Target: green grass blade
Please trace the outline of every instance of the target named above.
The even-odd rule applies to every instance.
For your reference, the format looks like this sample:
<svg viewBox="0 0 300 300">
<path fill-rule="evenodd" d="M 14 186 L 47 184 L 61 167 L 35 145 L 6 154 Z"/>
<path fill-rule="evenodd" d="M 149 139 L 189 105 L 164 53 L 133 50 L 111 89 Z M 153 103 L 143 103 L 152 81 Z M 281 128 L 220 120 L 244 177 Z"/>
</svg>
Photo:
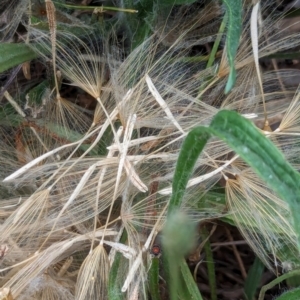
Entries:
<svg viewBox="0 0 300 300">
<path fill-rule="evenodd" d="M 259 286 L 263 272 L 265 267 L 258 257 L 256 257 L 254 262 L 249 271 L 245 282 L 244 291 L 245 296 L 247 300 L 254 300 L 255 295 L 256 291 Z"/>
<path fill-rule="evenodd" d="M 227 93 L 231 90 L 235 83 L 236 77 L 236 73 L 234 61 L 239 44 L 239 41 L 242 30 L 242 0 L 223 0 L 224 4 L 225 4 L 228 17 L 227 37 L 226 40 L 226 48 L 230 69 L 229 77 L 225 89 L 225 93 Z"/>
<path fill-rule="evenodd" d="M 176 166 L 175 172 L 172 185 L 172 194 L 168 210 L 168 214 L 171 214 L 179 208 L 184 194 L 187 183 L 191 175 L 194 166 L 199 156 L 205 145 L 211 136 L 211 131 L 207 128 L 203 127 L 199 127 L 192 130 L 187 136 L 182 146 Z"/>
<path fill-rule="evenodd" d="M 150 295 L 152 300 L 161 300 L 161 298 L 159 294 L 159 258 L 155 257 L 154 257 L 151 262 L 151 264 L 150 268 L 148 272 L 149 284 L 149 289 Z"/>
<path fill-rule="evenodd" d="M 111 267 L 111 269 L 109 273 L 108 290 L 108 299 L 111 300 L 124 300 L 126 295 L 126 294 L 121 292 L 122 284 L 123 284 L 120 279 L 120 274 L 122 271 L 122 261 L 123 263 L 125 259 L 123 256 L 120 252 L 117 252 L 113 263 Z M 120 240 L 121 243 L 125 243 L 127 239 L 127 233 L 128 232 L 124 231 Z"/>
<path fill-rule="evenodd" d="M 210 290 L 210 299 L 213 300 L 217 300 L 217 292 L 216 294 L 217 288 L 216 281 L 215 268 L 211 246 L 209 239 L 209 233 L 206 228 L 202 228 L 201 231 L 202 240 L 206 240 L 204 247 L 204 253 L 205 251 L 207 270 L 208 274 L 208 278 Z"/>
<path fill-rule="evenodd" d="M 29 61 L 37 57 L 38 55 L 29 47 L 25 44 L 21 43 L 2 43 L 0 46 L 0 72 L 3 72 L 9 69 L 27 61 Z"/>
<path fill-rule="evenodd" d="M 214 43 L 213 47 L 209 56 L 209 58 L 208 62 L 206 66 L 206 68 L 208 68 L 212 67 L 215 60 L 215 57 L 221 41 L 228 19 L 228 14 L 227 12 L 224 16 L 219 29 L 217 38 L 216 39 Z"/>
<path fill-rule="evenodd" d="M 188 266 L 184 258 L 182 258 L 180 262 L 181 277 L 181 281 L 185 283 L 179 293 L 180 299 L 186 299 L 201 300 L 203 299 L 196 284 Z"/>
</svg>

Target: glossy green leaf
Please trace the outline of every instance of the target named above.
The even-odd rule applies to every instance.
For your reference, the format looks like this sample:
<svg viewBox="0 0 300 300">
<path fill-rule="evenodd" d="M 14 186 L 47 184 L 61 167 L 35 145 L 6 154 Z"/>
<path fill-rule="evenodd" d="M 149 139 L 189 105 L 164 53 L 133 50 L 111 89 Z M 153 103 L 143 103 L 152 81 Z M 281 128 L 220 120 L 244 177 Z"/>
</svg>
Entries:
<svg viewBox="0 0 300 300">
<path fill-rule="evenodd" d="M 235 58 L 236 54 L 239 44 L 240 37 L 242 30 L 242 0 L 223 0 L 224 4 L 225 4 L 228 17 L 227 35 L 226 40 L 226 46 L 227 56 L 230 68 L 230 71 L 227 83 L 225 89 L 225 93 L 227 93 L 231 90 L 235 83 L 236 77 L 235 62 Z"/>
<path fill-rule="evenodd" d="M 38 55 L 29 47 L 25 44 L 21 43 L 3 43 L 1 44 L 0 45 L 0 72 L 3 72 L 11 68 L 23 63 L 27 61 L 29 61 L 37 57 Z"/>
</svg>

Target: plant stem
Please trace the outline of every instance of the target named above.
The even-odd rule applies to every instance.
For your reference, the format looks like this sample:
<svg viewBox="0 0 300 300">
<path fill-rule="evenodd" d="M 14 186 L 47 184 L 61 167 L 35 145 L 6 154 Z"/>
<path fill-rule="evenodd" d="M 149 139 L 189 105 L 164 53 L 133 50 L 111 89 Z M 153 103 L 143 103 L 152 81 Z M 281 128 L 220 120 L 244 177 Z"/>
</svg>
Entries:
<svg viewBox="0 0 300 300">
<path fill-rule="evenodd" d="M 206 263 L 207 267 L 209 284 L 211 293 L 211 300 L 217 300 L 216 287 L 215 267 L 214 264 L 213 256 L 209 239 L 209 234 L 206 228 L 202 228 L 201 231 L 201 235 L 203 240 L 206 240 L 206 243 L 204 245 L 204 249 L 206 257 Z"/>
</svg>

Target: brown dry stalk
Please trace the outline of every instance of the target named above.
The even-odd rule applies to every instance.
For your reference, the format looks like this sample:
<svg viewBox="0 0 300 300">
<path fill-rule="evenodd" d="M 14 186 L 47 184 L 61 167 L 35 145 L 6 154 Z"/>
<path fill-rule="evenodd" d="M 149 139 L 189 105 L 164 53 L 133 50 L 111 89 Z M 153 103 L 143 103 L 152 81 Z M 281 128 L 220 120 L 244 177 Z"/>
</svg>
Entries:
<svg viewBox="0 0 300 300">
<path fill-rule="evenodd" d="M 247 273 L 243 262 L 239 252 L 235 244 L 233 244 L 231 245 L 235 256 L 239 265 L 242 276 L 245 280 L 247 277 Z M 233 242 L 233 238 L 228 228 L 226 227 L 225 226 L 226 233 L 228 237 L 230 242 Z"/>
<path fill-rule="evenodd" d="M 57 99 L 59 99 L 60 95 L 58 86 L 58 82 L 56 72 L 56 14 L 56 10 L 54 5 L 52 1 L 50 0 L 45 0 L 47 16 L 51 38 L 52 56 L 53 62 L 54 76 Z"/>
</svg>

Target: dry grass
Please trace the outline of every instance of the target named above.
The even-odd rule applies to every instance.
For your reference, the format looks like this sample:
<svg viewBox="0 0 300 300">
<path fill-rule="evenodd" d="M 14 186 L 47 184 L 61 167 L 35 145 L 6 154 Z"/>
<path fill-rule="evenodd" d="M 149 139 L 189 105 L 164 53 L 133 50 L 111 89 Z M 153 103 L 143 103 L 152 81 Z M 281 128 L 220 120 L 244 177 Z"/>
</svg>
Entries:
<svg viewBox="0 0 300 300">
<path fill-rule="evenodd" d="M 56 92 L 44 92 L 43 118 L 30 120 L 24 116 L 20 126 L 2 126 L 0 154 L 2 186 L 10 190 L 13 197 L 2 197 L 0 211 L 0 247 L 4 249 L 0 262 L 0 286 L 11 290 L 13 299 L 106 299 L 109 273 L 115 258 L 115 251 L 121 252 L 127 261 L 119 278 L 126 299 L 147 299 L 147 274 L 150 258 L 149 252 L 164 224 L 173 174 L 181 143 L 190 129 L 199 124 L 207 125 L 219 109 L 236 110 L 257 124 L 275 126 L 272 131 L 267 131 L 265 126 L 261 126 L 262 131 L 283 151 L 286 158 L 296 169 L 299 165 L 299 97 L 295 87 L 280 88 L 279 79 L 290 77 L 288 70 L 274 70 L 261 74 L 257 59 L 273 53 L 295 48 L 300 44 L 299 35 L 278 28 L 278 20 L 264 14 L 266 7 L 262 7 L 262 23 L 259 28 L 251 29 L 249 18 L 252 10 L 251 6 L 245 7 L 244 28 L 236 60 L 237 82 L 231 93 L 225 96 L 223 92 L 229 72 L 225 50 L 212 67 L 206 68 L 203 62 L 196 63 L 186 62 L 196 47 L 204 48 L 216 39 L 218 33 L 209 31 L 211 24 L 220 24 L 220 10 L 210 6 L 186 18 L 181 10 L 174 18 L 185 21 L 187 26 L 175 25 L 172 19 L 162 27 L 156 28 L 151 36 L 122 60 L 108 42 L 91 33 L 86 38 L 79 38 L 56 28 L 52 1 L 46 1 L 50 32 L 31 27 L 29 41 L 33 48 L 38 41 L 42 60 L 46 62 L 51 56 Z M 198 160 L 194 175 L 189 184 L 182 209 L 196 222 L 227 216 L 232 218 L 255 253 L 272 269 L 284 262 L 280 253 L 283 246 L 294 247 L 296 238 L 289 221 L 290 213 L 283 201 L 274 195 L 226 145 L 217 140 L 212 140 Z M 71 85 L 91 96 L 96 107 L 92 118 L 74 103 L 60 96 L 57 74 L 58 70 L 62 75 L 64 86 Z M 226 192 L 226 205 L 216 203 L 205 210 L 196 210 L 198 199 L 220 184 L 223 179 Z M 108 131 L 113 138 L 104 146 L 108 149 L 106 155 L 96 153 L 99 146 Z M 64 136 L 49 127 L 50 123 L 64 129 Z M 124 229 L 129 236 L 126 244 L 119 242 Z M 14 93 L 14 100 L 19 103 L 18 93 Z M 13 18 L 11 30 L 17 26 Z"/>
</svg>

